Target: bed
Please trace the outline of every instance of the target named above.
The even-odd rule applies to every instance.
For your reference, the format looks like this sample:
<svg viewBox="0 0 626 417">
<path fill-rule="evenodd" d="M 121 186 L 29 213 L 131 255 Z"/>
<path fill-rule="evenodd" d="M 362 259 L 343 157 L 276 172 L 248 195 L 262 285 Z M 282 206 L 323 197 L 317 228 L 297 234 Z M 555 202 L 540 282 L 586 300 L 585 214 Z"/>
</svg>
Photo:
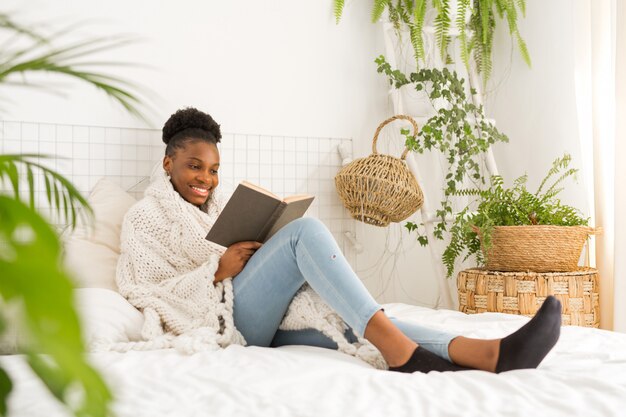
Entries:
<svg viewBox="0 0 626 417">
<path fill-rule="evenodd" d="M 124 353 L 102 351 L 90 353 L 90 361 L 99 369 L 115 395 L 113 410 L 118 417 L 195 416 L 429 416 L 626 416 L 626 335 L 597 329 L 563 326 L 561 339 L 537 370 L 519 370 L 496 375 L 481 371 L 403 374 L 379 370 L 356 358 L 332 350 L 307 346 L 286 346 L 278 348 L 231 346 L 223 350 L 185 355 L 174 350 L 132 351 Z M 144 316 L 115 291 L 115 267 L 119 253 L 119 234 L 124 214 L 136 200 L 118 185 L 103 178 L 92 189 L 89 199 L 95 213 L 95 227 L 79 228 L 65 238 L 65 263 L 77 279 L 76 299 L 87 345 L 93 348 L 102 340 L 123 342 L 138 339 Z M 388 315 L 468 336 L 482 338 L 501 337 L 519 328 L 529 318 L 496 313 L 469 315 L 450 310 L 436 310 L 398 303 L 383 304 Z M 23 417 L 52 417 L 69 415 L 32 373 L 20 355 L 0 355 L 0 363 L 10 374 L 15 386 L 9 398 L 9 415 Z"/>
<path fill-rule="evenodd" d="M 563 327 L 561 339 L 537 370 L 521 370 L 498 374 L 476 371 L 403 374 L 375 369 L 358 359 L 332 350 L 306 346 L 287 346 L 276 348 L 231 346 L 223 350 L 186 356 L 173 350 L 122 353 L 104 352 L 90 354 L 92 361 L 110 384 L 116 397 L 113 409 L 118 417 L 161 416 L 399 416 L 626 416 L 626 335 L 602 330 L 571 326 Z M 471 315 L 449 310 L 436 310 L 399 303 L 383 305 L 390 315 L 469 336 L 486 338 L 503 336 L 521 326 L 528 318 L 495 313 Z M 33 375 L 19 355 L 1 357 L 0 361 L 14 379 L 16 386 L 9 402 L 10 415 L 24 417 L 68 415 Z"/>
</svg>

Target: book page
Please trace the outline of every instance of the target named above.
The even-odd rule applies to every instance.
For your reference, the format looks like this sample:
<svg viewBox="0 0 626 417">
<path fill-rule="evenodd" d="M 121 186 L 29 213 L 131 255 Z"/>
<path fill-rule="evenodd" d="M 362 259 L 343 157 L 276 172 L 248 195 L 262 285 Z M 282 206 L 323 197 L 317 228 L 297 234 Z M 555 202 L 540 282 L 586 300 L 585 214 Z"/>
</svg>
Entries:
<svg viewBox="0 0 626 417">
<path fill-rule="evenodd" d="M 242 181 L 241 184 L 247 187 L 274 198 L 278 200 L 283 201 L 288 204 L 292 202 L 298 201 L 306 199 L 312 198 L 313 196 L 309 194 L 300 194 L 289 196 L 281 200 L 281 198 L 268 190 L 247 181 Z"/>
<path fill-rule="evenodd" d="M 281 198 L 267 190 L 257 185 L 251 183 L 247 181 L 242 181 L 240 184 L 257 191 L 261 193 L 272 197 L 278 200 L 281 200 Z"/>
<path fill-rule="evenodd" d="M 299 195 L 294 195 L 284 198 L 283 201 L 288 204 L 302 200 L 311 199 L 315 196 L 308 194 L 297 194 Z"/>
</svg>

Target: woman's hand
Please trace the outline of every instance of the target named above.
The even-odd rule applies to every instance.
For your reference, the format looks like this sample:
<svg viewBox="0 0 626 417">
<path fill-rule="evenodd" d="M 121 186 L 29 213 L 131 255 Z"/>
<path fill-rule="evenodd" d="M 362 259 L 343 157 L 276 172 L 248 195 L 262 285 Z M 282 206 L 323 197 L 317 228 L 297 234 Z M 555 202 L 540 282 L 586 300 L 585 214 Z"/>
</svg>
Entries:
<svg viewBox="0 0 626 417">
<path fill-rule="evenodd" d="M 214 282 L 219 282 L 227 278 L 236 276 L 243 269 L 250 258 L 262 245 L 262 243 L 251 241 L 243 241 L 234 244 L 229 247 L 220 258 L 218 269 L 215 273 L 215 277 Z"/>
</svg>

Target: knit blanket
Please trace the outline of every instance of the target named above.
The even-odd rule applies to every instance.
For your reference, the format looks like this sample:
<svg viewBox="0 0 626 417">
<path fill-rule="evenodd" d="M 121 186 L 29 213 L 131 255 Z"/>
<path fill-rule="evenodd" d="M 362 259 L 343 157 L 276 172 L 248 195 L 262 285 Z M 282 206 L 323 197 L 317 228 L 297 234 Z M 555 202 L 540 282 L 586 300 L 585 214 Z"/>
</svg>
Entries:
<svg viewBox="0 0 626 417">
<path fill-rule="evenodd" d="M 109 344 L 105 349 L 118 351 L 174 348 L 189 354 L 202 350 L 214 350 L 233 344 L 246 345 L 245 337 L 235 328 L 233 317 L 233 295 L 232 278 L 214 283 L 214 275 L 224 248 L 206 240 L 205 237 L 224 205 L 224 199 L 214 192 L 201 209 L 185 201 L 173 187 L 163 170 L 155 170 L 143 199 L 134 205 L 124 217 L 121 236 L 121 254 L 118 262 L 116 279 L 120 293 L 133 305 L 143 313 L 145 320 L 142 330 L 143 341 Z M 348 327 L 338 314 L 327 305 L 309 285 L 305 284 L 294 297 L 280 326 L 281 330 L 317 329 L 337 343 L 339 351 L 355 356 L 380 369 L 386 369 L 387 365 L 379 351 L 365 339 L 358 337 L 358 342 L 351 344 L 343 334 Z"/>
</svg>

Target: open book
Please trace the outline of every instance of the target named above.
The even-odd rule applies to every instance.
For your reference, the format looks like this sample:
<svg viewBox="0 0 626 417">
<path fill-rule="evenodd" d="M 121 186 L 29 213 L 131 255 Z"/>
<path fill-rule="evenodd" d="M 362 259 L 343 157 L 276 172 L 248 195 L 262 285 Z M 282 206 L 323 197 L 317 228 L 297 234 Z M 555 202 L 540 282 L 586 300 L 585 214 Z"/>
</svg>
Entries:
<svg viewBox="0 0 626 417">
<path fill-rule="evenodd" d="M 210 241 L 226 247 L 241 241 L 252 241 L 265 242 L 281 228 L 293 220 L 302 217 L 314 199 L 313 195 L 295 195 L 282 199 L 268 191 L 244 180 L 237 187 L 206 237 Z"/>
</svg>

